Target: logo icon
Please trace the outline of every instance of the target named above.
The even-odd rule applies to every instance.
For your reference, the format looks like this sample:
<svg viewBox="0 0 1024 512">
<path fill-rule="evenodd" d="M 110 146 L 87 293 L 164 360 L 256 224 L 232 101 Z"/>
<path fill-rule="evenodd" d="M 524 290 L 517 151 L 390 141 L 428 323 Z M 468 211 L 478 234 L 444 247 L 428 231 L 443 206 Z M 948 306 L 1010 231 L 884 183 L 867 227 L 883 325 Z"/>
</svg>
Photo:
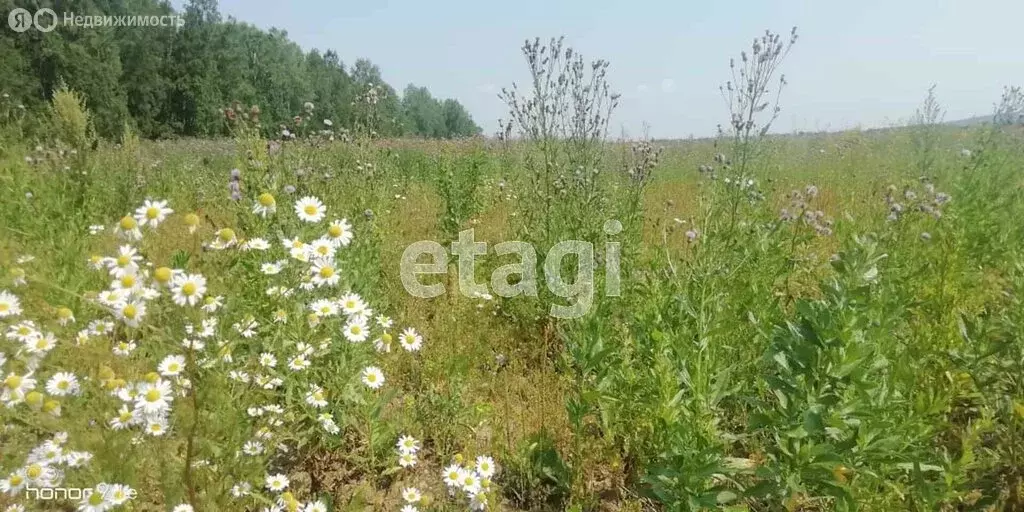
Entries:
<svg viewBox="0 0 1024 512">
<path fill-rule="evenodd" d="M 9 13 L 8 20 L 10 28 L 19 33 L 27 31 L 33 25 L 33 18 L 31 12 L 23 8 L 15 8 Z"/>
<path fill-rule="evenodd" d="M 38 30 L 45 33 L 53 30 L 58 25 L 58 18 L 56 12 L 49 8 L 44 8 L 40 9 L 33 14 L 29 10 L 22 8 L 15 8 L 8 14 L 8 23 L 12 30 L 19 33 L 25 32 L 34 26 Z"/>
</svg>

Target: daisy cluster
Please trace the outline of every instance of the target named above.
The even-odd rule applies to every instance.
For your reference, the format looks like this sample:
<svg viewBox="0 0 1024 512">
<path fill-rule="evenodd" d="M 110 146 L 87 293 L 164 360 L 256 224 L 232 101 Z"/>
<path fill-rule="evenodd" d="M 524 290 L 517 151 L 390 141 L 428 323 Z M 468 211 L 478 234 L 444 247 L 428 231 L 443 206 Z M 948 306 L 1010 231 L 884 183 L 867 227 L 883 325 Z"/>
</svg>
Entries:
<svg viewBox="0 0 1024 512">
<path fill-rule="evenodd" d="M 88 419 L 91 425 L 128 436 L 134 446 L 156 438 L 184 441 L 194 418 L 205 413 L 196 387 L 220 382 L 230 395 L 217 406 L 235 407 L 244 424 L 236 445 L 217 437 L 203 442 L 218 444 L 217 451 L 204 450 L 185 463 L 207 472 L 206 477 L 228 479 L 229 497 L 248 510 L 266 503 L 265 511 L 316 512 L 328 510 L 322 501 L 300 502 L 292 492 L 287 474 L 271 461 L 300 444 L 341 445 L 347 408 L 373 402 L 387 382 L 383 369 L 374 359 L 391 354 L 396 335 L 400 352 L 414 353 L 422 349 L 425 340 L 413 327 L 397 328 L 391 318 L 377 313 L 361 295 L 350 290 L 360 285 L 344 272 L 344 251 L 354 240 L 353 226 L 344 218 L 327 219 L 327 208 L 317 197 L 305 196 L 294 203 L 294 216 L 280 216 L 275 197 L 265 192 L 252 201 L 253 222 L 244 224 L 266 230 L 266 236 L 247 238 L 229 227 L 207 230 L 197 213 L 178 217 L 205 250 L 194 260 L 175 258 L 165 267 L 147 255 L 147 241 L 166 228 L 174 212 L 164 200 L 149 199 L 111 228 L 90 225 L 89 232 L 112 243 L 112 254 L 90 258 L 88 264 L 108 282 L 106 288 L 84 294 L 85 328 L 68 334 L 71 350 L 109 343 L 109 362 L 84 378 L 71 371 L 47 367 L 43 359 L 59 344 L 58 335 L 25 317 L 21 298 L 7 290 L 0 290 L 0 326 L 13 352 L 0 351 L 0 402 L 8 409 L 25 407 L 37 414 L 61 416 L 61 401 L 79 396 L 107 411 L 106 417 Z M 91 455 L 65 449 L 66 434 L 32 451 L 25 464 L 0 482 L 0 490 L 15 498 L 27 484 L 59 485 L 64 468 L 88 464 Z M 130 487 L 102 484 L 115 492 L 93 493 L 79 509 L 100 512 L 118 507 Z M 63 328 L 79 322 L 71 308 L 57 308 L 55 322 Z M 171 510 L 185 512 L 193 506 L 182 502 Z M 231 411 L 217 410 L 218 416 L 231 417 Z M 212 292 L 223 285 L 225 297 Z M 415 465 L 415 449 L 408 456 Z"/>
<path fill-rule="evenodd" d="M 491 456 L 481 455 L 475 459 L 475 463 L 464 465 L 463 455 L 457 454 L 452 464 L 444 468 L 441 476 L 450 496 L 465 498 L 471 510 L 486 510 L 493 501 L 491 480 L 498 470 Z M 409 435 L 403 435 L 398 440 L 396 447 L 399 466 L 403 468 L 411 468 L 418 463 L 418 455 L 422 446 L 420 441 Z M 423 499 L 420 491 L 414 487 L 406 487 L 401 494 L 406 504 L 400 512 L 418 512 L 417 504 Z"/>
</svg>

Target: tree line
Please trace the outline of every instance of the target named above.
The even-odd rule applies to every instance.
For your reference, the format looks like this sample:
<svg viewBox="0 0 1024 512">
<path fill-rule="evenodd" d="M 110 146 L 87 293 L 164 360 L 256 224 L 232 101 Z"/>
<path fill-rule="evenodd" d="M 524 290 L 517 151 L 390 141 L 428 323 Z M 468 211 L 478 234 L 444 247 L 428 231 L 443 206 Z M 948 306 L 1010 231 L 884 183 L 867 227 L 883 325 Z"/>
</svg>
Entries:
<svg viewBox="0 0 1024 512">
<path fill-rule="evenodd" d="M 379 67 L 364 58 L 347 67 L 335 51 L 303 50 L 278 28 L 266 31 L 231 18 L 222 18 L 216 0 L 189 0 L 181 13 L 164 0 L 72 0 L 60 2 L 0 0 L 5 14 L 18 6 L 33 12 L 43 7 L 84 16 L 182 16 L 183 27 L 58 26 L 49 33 L 31 29 L 20 33 L 5 27 L 0 32 L 0 107 L 16 114 L 45 108 L 55 90 L 63 83 L 85 96 L 97 135 L 115 138 L 128 126 L 144 137 L 214 136 L 226 133 L 225 109 L 234 104 L 259 107 L 262 129 L 274 133 L 312 105 L 316 118 L 327 119 L 335 129 L 352 128 L 368 106 L 358 100 L 373 88 L 377 94 L 374 114 L 379 135 L 449 138 L 477 135 L 481 130 L 458 100 L 434 98 L 427 89 L 410 84 L 401 97 L 382 79 Z"/>
</svg>

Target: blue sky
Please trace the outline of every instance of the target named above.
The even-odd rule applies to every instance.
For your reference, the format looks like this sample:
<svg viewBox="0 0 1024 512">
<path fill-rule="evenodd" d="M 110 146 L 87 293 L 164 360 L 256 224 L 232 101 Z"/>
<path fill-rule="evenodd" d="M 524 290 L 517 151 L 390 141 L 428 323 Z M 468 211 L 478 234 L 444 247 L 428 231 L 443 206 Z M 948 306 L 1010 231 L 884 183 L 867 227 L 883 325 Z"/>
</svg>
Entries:
<svg viewBox="0 0 1024 512">
<path fill-rule="evenodd" d="M 565 35 L 568 43 L 589 59 L 602 58 L 610 61 L 609 82 L 623 96 L 610 133 L 640 135 L 645 121 L 654 137 L 679 137 L 713 135 L 717 124 L 726 122 L 726 106 L 717 88 L 728 76 L 728 61 L 766 29 L 786 33 L 796 24 L 801 38 L 782 68 L 790 84 L 782 95 L 782 109 L 775 132 L 896 125 L 910 116 L 933 83 L 948 120 L 990 113 L 1005 84 L 1024 84 L 1024 46 L 1020 34 L 1024 0 L 864 0 L 688 1 L 518 0 L 511 2 L 455 0 L 365 0 L 360 2 L 328 0 L 220 0 L 221 13 L 263 28 L 279 27 L 304 48 L 335 49 L 347 65 L 364 56 L 381 67 L 385 80 L 401 91 L 409 82 L 428 87 L 435 96 L 459 98 L 486 132 L 493 132 L 506 109 L 496 95 L 501 87 L 527 78 L 520 47 L 526 38 Z"/>
</svg>

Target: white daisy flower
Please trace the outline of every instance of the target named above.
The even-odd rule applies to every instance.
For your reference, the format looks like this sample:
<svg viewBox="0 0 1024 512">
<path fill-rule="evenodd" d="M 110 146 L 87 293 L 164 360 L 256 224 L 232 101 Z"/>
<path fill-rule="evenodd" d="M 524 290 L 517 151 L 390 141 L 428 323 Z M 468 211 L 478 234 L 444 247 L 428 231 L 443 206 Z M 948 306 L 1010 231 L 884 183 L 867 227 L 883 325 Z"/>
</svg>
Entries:
<svg viewBox="0 0 1024 512">
<path fill-rule="evenodd" d="M 485 479 L 490 478 L 496 473 L 496 469 L 494 461 L 491 457 L 482 455 L 476 458 L 476 470 L 480 477 Z"/>
<path fill-rule="evenodd" d="M 157 381 L 152 383 L 146 382 L 142 383 L 139 388 L 136 400 L 136 408 L 149 417 L 160 414 L 170 408 L 170 403 L 173 399 L 172 390 L 170 382 L 159 378 Z"/>
<path fill-rule="evenodd" d="M 312 363 L 304 356 L 300 355 L 290 360 L 288 364 L 289 368 L 294 371 L 301 371 L 309 367 Z"/>
<path fill-rule="evenodd" d="M 44 355 L 54 348 L 56 345 L 57 341 L 55 337 L 52 333 L 46 333 L 24 344 L 26 350 L 29 354 L 40 355 Z"/>
<path fill-rule="evenodd" d="M 115 313 L 120 320 L 130 327 L 138 327 L 140 323 L 147 311 L 145 302 L 139 301 L 131 301 L 120 304 L 115 310 Z"/>
<path fill-rule="evenodd" d="M 310 384 L 310 391 L 306 395 L 305 400 L 307 403 L 315 408 L 321 408 L 327 406 L 328 403 L 325 396 L 323 388 L 314 384 Z"/>
<path fill-rule="evenodd" d="M 337 315 L 338 311 L 338 306 L 334 301 L 327 299 L 319 299 L 309 304 L 308 309 L 319 317 L 329 317 Z"/>
<path fill-rule="evenodd" d="M 109 422 L 110 426 L 115 430 L 121 430 L 126 429 L 140 422 L 141 420 L 139 416 L 135 414 L 133 410 L 126 405 L 122 405 L 116 417 L 112 418 Z"/>
<path fill-rule="evenodd" d="M 214 313 L 218 310 L 223 306 L 224 296 L 208 296 L 203 299 L 203 305 L 201 308 L 204 312 L 209 313 Z"/>
<path fill-rule="evenodd" d="M 114 484 L 106 487 L 106 491 L 107 497 L 113 506 L 119 506 L 124 504 L 136 494 L 136 491 L 129 486 L 124 484 Z"/>
<path fill-rule="evenodd" d="M 264 251 L 269 249 L 270 245 L 265 239 L 261 238 L 253 238 L 243 243 L 240 248 L 243 250 L 253 250 Z"/>
<path fill-rule="evenodd" d="M 421 336 L 412 328 L 407 328 L 399 335 L 399 343 L 404 349 L 410 352 L 418 351 L 421 347 L 423 341 Z"/>
<path fill-rule="evenodd" d="M 144 259 L 138 253 L 137 249 L 129 245 L 123 245 L 118 248 L 118 256 L 104 260 L 109 265 L 109 274 L 116 278 L 119 278 L 126 274 L 135 274 L 139 268 L 139 263 Z"/>
<path fill-rule="evenodd" d="M 77 395 L 79 391 L 79 384 L 77 378 L 73 373 L 67 372 L 58 372 L 52 376 L 46 385 L 46 390 L 50 395 L 57 396 Z"/>
<path fill-rule="evenodd" d="M 139 225 L 143 227 L 148 226 L 155 229 L 160 223 L 164 221 L 169 214 L 173 213 L 173 210 L 167 207 L 168 202 L 166 200 L 162 201 L 154 201 L 146 199 L 143 205 L 136 210 L 135 218 Z"/>
<path fill-rule="evenodd" d="M 479 492 L 481 488 L 481 480 L 475 473 L 464 469 L 459 476 L 459 484 L 463 491 L 471 495 Z"/>
<path fill-rule="evenodd" d="M 158 365 L 158 372 L 165 377 L 172 377 L 180 375 L 183 371 L 185 367 L 185 357 L 181 355 L 171 355 L 164 358 Z"/>
<path fill-rule="evenodd" d="M 348 246 L 351 242 L 353 238 L 352 226 L 347 219 L 333 220 L 327 229 L 327 236 L 335 246 Z"/>
<path fill-rule="evenodd" d="M 206 292 L 206 278 L 199 274 L 183 274 L 173 278 L 171 289 L 172 294 L 172 299 L 177 305 L 182 306 L 186 305 L 195 306 Z"/>
<path fill-rule="evenodd" d="M 247 482 L 242 482 L 232 486 L 230 490 L 231 495 L 236 498 L 240 498 L 245 497 L 251 494 L 252 486 Z"/>
<path fill-rule="evenodd" d="M 300 219 L 306 222 L 316 223 L 321 221 L 324 217 L 326 212 L 326 208 L 318 198 L 310 196 L 306 196 L 297 201 L 294 208 L 297 215 Z"/>
<path fill-rule="evenodd" d="M 409 487 L 402 490 L 402 496 L 403 500 L 410 504 L 415 503 L 421 500 L 422 495 L 418 489 L 414 487 Z"/>
<path fill-rule="evenodd" d="M 169 430 L 169 422 L 165 416 L 158 416 L 156 417 L 148 417 L 146 421 L 145 430 L 146 433 L 152 436 L 157 437 L 163 436 Z"/>
<path fill-rule="evenodd" d="M 282 271 L 282 267 L 279 263 L 275 262 L 270 262 L 268 263 L 263 263 L 261 266 L 261 272 L 266 275 L 274 275 L 278 274 Z"/>
<path fill-rule="evenodd" d="M 130 355 L 132 351 L 134 351 L 136 347 L 136 343 L 133 341 L 121 341 L 114 345 L 112 349 L 114 354 L 118 356 L 124 357 Z"/>
<path fill-rule="evenodd" d="M 308 503 L 305 507 L 302 512 L 329 512 L 326 504 L 319 500 L 317 501 Z"/>
<path fill-rule="evenodd" d="M 310 259 L 333 259 L 336 252 L 335 246 L 328 238 L 320 238 L 306 245 L 307 252 Z"/>
<path fill-rule="evenodd" d="M 330 259 L 319 259 L 314 262 L 310 271 L 311 275 L 311 280 L 314 285 L 318 287 L 323 286 L 336 286 L 340 279 L 340 275 L 337 270 L 334 260 Z"/>
<path fill-rule="evenodd" d="M 385 380 L 383 373 L 378 367 L 371 366 L 364 369 L 362 373 L 362 382 L 368 387 L 372 389 L 377 389 L 381 387 Z"/>
<path fill-rule="evenodd" d="M 282 474 L 270 475 L 268 474 L 265 479 L 265 485 L 267 489 L 273 492 L 281 492 L 285 490 L 290 483 L 288 477 Z"/>
<path fill-rule="evenodd" d="M 415 466 L 418 461 L 417 456 L 411 453 L 402 453 L 399 457 L 399 465 L 404 468 L 412 467 Z"/>
<path fill-rule="evenodd" d="M 23 343 L 28 343 L 42 336 L 42 334 L 37 328 L 35 322 L 30 320 L 26 320 L 17 323 L 10 326 L 5 336 L 10 339 Z"/>
<path fill-rule="evenodd" d="M 268 352 L 260 353 L 259 360 L 259 364 L 264 367 L 269 368 L 274 368 L 277 363 L 277 359 L 273 354 Z"/>
<path fill-rule="evenodd" d="M 358 294 L 352 293 L 348 293 L 339 298 L 339 305 L 344 313 L 349 316 L 361 314 L 367 307 L 366 304 Z"/>
<path fill-rule="evenodd" d="M 464 468 L 457 464 L 453 464 L 443 469 L 443 480 L 447 487 L 456 487 L 460 485 L 459 480 Z"/>
<path fill-rule="evenodd" d="M 359 316 L 357 316 L 350 319 L 343 329 L 344 335 L 349 342 L 356 343 L 365 341 L 369 335 L 369 328 L 366 323 L 366 318 Z"/>
<path fill-rule="evenodd" d="M 111 508 L 112 504 L 102 492 L 94 492 L 87 496 L 86 496 L 79 502 L 77 511 L 81 512 L 105 512 Z"/>
<path fill-rule="evenodd" d="M 252 440 L 246 442 L 243 446 L 242 450 L 244 454 L 251 456 L 256 456 L 262 454 L 264 451 L 264 445 L 258 441 Z"/>
<path fill-rule="evenodd" d="M 20 315 L 22 311 L 18 297 L 10 293 L 6 290 L 0 291 L 0 318 Z"/>
<path fill-rule="evenodd" d="M 398 441 L 396 445 L 397 449 L 400 453 L 409 453 L 416 454 L 420 448 L 420 442 L 411 436 L 407 435 L 403 435 Z"/>
</svg>

